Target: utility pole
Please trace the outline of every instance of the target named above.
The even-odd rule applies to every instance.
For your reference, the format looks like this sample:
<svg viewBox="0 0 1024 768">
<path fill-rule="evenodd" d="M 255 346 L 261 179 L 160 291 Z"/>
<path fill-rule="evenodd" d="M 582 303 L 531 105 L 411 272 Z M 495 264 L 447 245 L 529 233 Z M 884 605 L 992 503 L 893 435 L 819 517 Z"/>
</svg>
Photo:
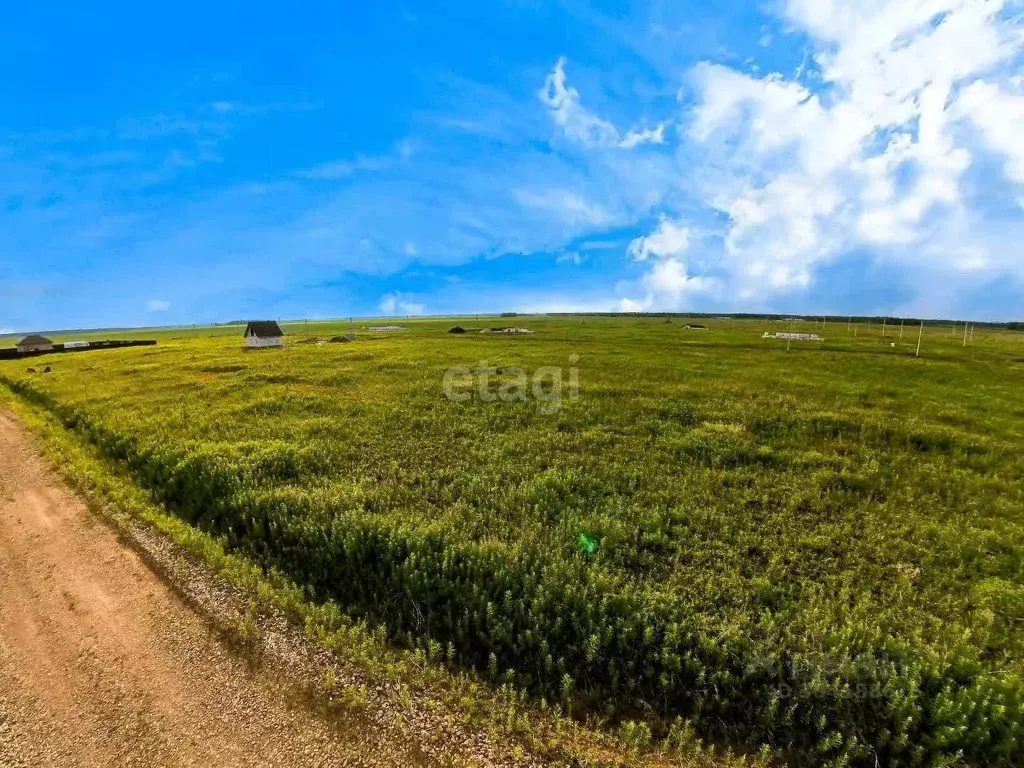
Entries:
<svg viewBox="0 0 1024 768">
<path fill-rule="evenodd" d="M 969 341 L 973 343 L 973 338 L 974 324 L 971 325 Z"/>
<path fill-rule="evenodd" d="M 967 324 L 965 321 L 964 328 L 964 333 L 963 342 L 962 346 L 966 346 L 967 342 L 967 338 L 968 332 Z"/>
<path fill-rule="evenodd" d="M 921 339 L 923 332 L 923 319 L 920 324 L 919 331 L 919 335 L 915 357 L 919 356 L 921 344 Z"/>
<path fill-rule="evenodd" d="M 886 318 L 883 318 L 882 333 L 882 337 L 885 338 L 886 334 Z"/>
<path fill-rule="evenodd" d="M 905 319 L 901 318 L 900 327 L 900 333 L 899 338 L 902 339 L 903 337 L 904 324 L 904 320 Z"/>
</svg>

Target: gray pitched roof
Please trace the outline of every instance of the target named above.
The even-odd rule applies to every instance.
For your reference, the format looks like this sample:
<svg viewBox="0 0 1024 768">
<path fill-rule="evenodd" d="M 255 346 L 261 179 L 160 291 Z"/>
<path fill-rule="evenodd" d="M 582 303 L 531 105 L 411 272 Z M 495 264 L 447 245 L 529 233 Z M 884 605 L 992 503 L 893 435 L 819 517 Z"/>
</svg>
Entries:
<svg viewBox="0 0 1024 768">
<path fill-rule="evenodd" d="M 258 338 L 267 338 L 282 337 L 284 333 L 276 321 L 250 321 L 247 325 L 244 334 L 245 337 L 254 336 Z"/>
<path fill-rule="evenodd" d="M 48 344 L 52 344 L 52 341 L 40 335 L 29 335 L 18 342 L 17 346 Z"/>
</svg>

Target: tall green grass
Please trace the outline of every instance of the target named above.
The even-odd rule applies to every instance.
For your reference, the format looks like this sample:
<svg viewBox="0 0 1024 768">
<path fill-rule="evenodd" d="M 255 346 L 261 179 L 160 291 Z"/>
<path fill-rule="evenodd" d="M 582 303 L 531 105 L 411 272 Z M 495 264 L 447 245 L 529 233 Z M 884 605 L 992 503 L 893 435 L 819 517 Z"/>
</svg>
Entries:
<svg viewBox="0 0 1024 768">
<path fill-rule="evenodd" d="M 441 322 L 419 322 L 403 335 L 367 334 L 352 344 L 319 346 L 293 342 L 348 330 L 348 324 L 291 327 L 291 348 L 244 353 L 239 338 L 196 335 L 167 338 L 155 349 L 53 355 L 54 374 L 29 376 L 17 362 L 0 364 L 0 376 L 15 392 L 54 413 L 93 442 L 183 519 L 217 535 L 264 567 L 276 567 L 306 586 L 310 597 L 335 599 L 355 616 L 386 625 L 392 639 L 516 685 L 579 716 L 646 721 L 657 735 L 688 721 L 703 737 L 752 749 L 767 742 L 795 764 L 1019 764 L 1024 716 L 1024 462 L 1024 335 L 986 330 L 967 348 L 940 329 L 926 333 L 921 359 L 913 356 L 915 342 L 835 326 L 817 330 L 827 341 L 791 347 L 758 338 L 765 324 L 720 322 L 696 334 L 654 318 L 519 318 L 535 336 L 447 335 Z M 451 402 L 442 395 L 445 368 L 566 366 L 579 354 L 581 395 L 547 416 L 532 402 Z"/>
</svg>

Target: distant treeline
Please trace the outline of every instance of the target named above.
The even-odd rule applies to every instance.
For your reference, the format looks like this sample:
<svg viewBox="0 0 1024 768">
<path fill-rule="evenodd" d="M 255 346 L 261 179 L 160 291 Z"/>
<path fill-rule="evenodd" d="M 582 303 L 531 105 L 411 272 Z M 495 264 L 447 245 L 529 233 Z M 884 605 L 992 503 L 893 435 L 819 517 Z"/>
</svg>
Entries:
<svg viewBox="0 0 1024 768">
<path fill-rule="evenodd" d="M 730 320 L 758 320 L 781 321 L 799 320 L 811 322 L 821 322 L 844 323 L 848 322 L 865 323 L 870 322 L 880 324 L 884 321 L 891 323 L 902 320 L 906 324 L 917 324 L 923 321 L 927 325 L 960 325 L 965 321 L 959 320 L 914 317 L 882 316 L 775 314 L 737 313 L 665 312 L 642 312 L 630 313 L 608 312 L 591 312 L 589 313 L 545 313 L 549 316 L 612 317 L 625 315 L 641 317 L 662 318 L 696 318 Z M 971 325 L 1012 330 L 1024 330 L 1024 322 L 1016 321 L 979 321 L 967 320 Z"/>
</svg>

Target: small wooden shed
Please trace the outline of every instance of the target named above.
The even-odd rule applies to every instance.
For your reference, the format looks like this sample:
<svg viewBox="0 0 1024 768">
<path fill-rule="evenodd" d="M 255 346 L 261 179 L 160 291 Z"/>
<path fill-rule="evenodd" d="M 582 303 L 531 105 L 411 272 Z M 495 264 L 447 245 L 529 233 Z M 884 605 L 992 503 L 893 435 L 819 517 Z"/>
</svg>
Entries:
<svg viewBox="0 0 1024 768">
<path fill-rule="evenodd" d="M 248 347 L 253 348 L 282 347 L 284 333 L 276 321 L 250 321 L 246 327 L 244 335 Z"/>
</svg>

